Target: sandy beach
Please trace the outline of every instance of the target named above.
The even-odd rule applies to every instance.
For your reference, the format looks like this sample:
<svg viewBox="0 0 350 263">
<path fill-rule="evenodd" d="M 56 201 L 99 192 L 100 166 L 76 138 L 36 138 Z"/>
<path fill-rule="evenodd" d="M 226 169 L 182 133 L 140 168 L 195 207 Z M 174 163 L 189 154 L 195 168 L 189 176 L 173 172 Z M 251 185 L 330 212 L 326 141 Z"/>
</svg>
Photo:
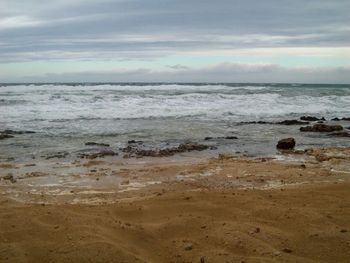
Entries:
<svg viewBox="0 0 350 263">
<path fill-rule="evenodd" d="M 284 161 L 268 158 L 249 158 L 237 155 L 221 155 L 216 158 L 174 162 L 160 158 L 141 165 L 121 164 L 109 159 L 87 160 L 70 164 L 70 168 L 76 167 L 88 169 L 89 173 L 76 174 L 74 178 L 85 177 L 92 178 L 97 184 L 87 188 L 82 185 L 72 188 L 61 185 L 54 189 L 50 186 L 35 185 L 35 181 L 45 175 L 39 174 L 35 177 L 24 177 L 13 182 L 1 179 L 0 216 L 0 262 L 218 262 L 350 262 L 350 183 L 349 148 L 329 148 L 313 150 L 306 153 L 286 154 Z M 16 169 L 19 173 L 32 166 L 25 164 L 2 164 L 2 172 Z M 117 186 L 105 181 L 107 177 L 119 177 Z M 118 176 L 106 175 L 102 172 L 118 168 Z"/>
</svg>

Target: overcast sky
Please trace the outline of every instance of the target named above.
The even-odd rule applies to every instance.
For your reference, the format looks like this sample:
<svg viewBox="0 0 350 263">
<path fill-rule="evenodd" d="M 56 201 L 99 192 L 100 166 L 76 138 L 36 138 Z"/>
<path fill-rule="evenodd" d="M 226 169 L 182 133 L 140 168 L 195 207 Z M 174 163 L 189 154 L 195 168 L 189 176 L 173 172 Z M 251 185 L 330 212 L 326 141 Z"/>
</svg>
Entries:
<svg viewBox="0 0 350 263">
<path fill-rule="evenodd" d="M 0 82 L 73 81 L 148 81 L 190 82 L 295 82 L 318 83 L 350 83 L 350 0 L 216 0 L 49 0 L 0 0 Z"/>
</svg>

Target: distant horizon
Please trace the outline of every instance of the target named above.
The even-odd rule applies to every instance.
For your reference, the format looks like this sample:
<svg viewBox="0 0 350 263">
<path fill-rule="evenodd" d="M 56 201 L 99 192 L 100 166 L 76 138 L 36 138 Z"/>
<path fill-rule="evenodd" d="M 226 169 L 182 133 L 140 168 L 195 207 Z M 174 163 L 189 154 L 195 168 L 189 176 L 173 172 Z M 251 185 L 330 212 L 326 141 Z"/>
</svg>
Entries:
<svg viewBox="0 0 350 263">
<path fill-rule="evenodd" d="M 169 85 L 173 84 L 178 85 L 187 85 L 185 84 L 194 85 L 207 85 L 205 84 L 214 85 L 315 85 L 326 86 L 330 85 L 343 86 L 349 86 L 350 83 L 313 83 L 291 82 L 180 82 L 159 82 L 155 81 L 143 82 L 142 81 L 138 82 L 113 82 L 108 81 L 104 82 L 86 82 L 82 81 L 74 82 L 58 82 L 52 81 L 54 82 L 0 82 L 0 86 L 3 85 L 52 85 L 56 84 L 73 85 L 81 84 L 88 85 L 114 84 L 125 85 L 143 85 L 164 84 Z"/>
</svg>

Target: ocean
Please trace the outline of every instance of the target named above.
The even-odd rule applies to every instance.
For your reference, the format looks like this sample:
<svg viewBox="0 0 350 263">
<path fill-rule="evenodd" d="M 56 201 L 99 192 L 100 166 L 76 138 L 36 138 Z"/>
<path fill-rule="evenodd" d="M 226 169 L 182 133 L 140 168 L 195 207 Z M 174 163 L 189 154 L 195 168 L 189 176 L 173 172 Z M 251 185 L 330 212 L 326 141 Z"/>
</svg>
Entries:
<svg viewBox="0 0 350 263">
<path fill-rule="evenodd" d="M 92 151 L 97 147 L 85 146 L 85 142 L 95 142 L 109 144 L 110 148 L 118 152 L 131 140 L 141 141 L 146 148 L 165 148 L 185 142 L 194 142 L 215 146 L 216 151 L 232 153 L 238 152 L 256 156 L 262 155 L 269 156 L 279 154 L 275 147 L 279 138 L 294 137 L 297 142 L 297 148 L 304 149 L 310 147 L 333 146 L 350 146 L 350 138 L 333 138 L 326 134 L 312 133 L 303 133 L 299 131 L 300 125 L 289 126 L 272 124 L 248 124 L 243 122 L 261 121 L 275 122 L 291 119 L 298 119 L 305 114 L 328 119 L 350 117 L 350 85 L 267 84 L 248 84 L 200 83 L 196 84 L 160 83 L 76 83 L 72 84 L 57 83 L 53 84 L 0 84 L 0 130 L 31 131 L 36 133 L 16 135 L 12 138 L 0 140 L 0 160 L 41 158 L 61 151 L 72 157 L 82 152 Z M 346 128 L 350 126 L 349 120 L 335 122 Z M 237 139 L 224 139 L 234 135 Z"/>
</svg>

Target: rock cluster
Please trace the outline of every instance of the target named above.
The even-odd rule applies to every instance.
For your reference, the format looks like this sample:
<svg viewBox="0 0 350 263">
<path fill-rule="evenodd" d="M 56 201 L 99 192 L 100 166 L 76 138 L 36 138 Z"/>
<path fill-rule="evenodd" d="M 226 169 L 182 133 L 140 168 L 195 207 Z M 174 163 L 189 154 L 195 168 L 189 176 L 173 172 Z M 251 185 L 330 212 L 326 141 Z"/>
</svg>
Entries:
<svg viewBox="0 0 350 263">
<path fill-rule="evenodd" d="M 137 157 L 139 157 L 137 158 L 149 156 L 147 157 L 163 157 L 172 156 L 177 153 L 189 152 L 194 151 L 201 151 L 211 148 L 207 145 L 200 144 L 194 143 L 184 143 L 186 144 L 181 144 L 177 147 L 168 148 L 164 149 L 140 149 L 136 147 L 129 145 L 121 150 L 125 153 L 124 158 Z"/>
<path fill-rule="evenodd" d="M 343 130 L 343 127 L 340 125 L 333 125 L 319 124 L 315 124 L 312 126 L 301 127 L 300 130 L 302 132 L 330 132 L 339 131 Z"/>
<path fill-rule="evenodd" d="M 8 129 L 0 131 L 0 140 L 11 138 L 15 137 L 12 135 L 27 134 L 32 134 L 36 132 L 32 131 L 16 131 Z"/>
<path fill-rule="evenodd" d="M 85 145 L 88 146 L 97 146 L 108 147 L 111 145 L 103 143 L 90 142 L 86 142 Z"/>
<path fill-rule="evenodd" d="M 111 150 L 103 150 L 101 151 L 96 153 L 82 154 L 79 155 L 80 158 L 94 159 L 98 158 L 102 158 L 106 156 L 115 156 L 119 154 Z"/>
</svg>

